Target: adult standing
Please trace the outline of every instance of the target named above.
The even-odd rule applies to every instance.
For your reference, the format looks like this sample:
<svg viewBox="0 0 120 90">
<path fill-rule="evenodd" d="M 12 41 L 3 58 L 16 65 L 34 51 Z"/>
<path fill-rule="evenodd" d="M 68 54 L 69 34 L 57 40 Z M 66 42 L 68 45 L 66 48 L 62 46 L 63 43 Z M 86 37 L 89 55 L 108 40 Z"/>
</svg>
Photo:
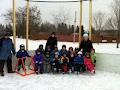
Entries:
<svg viewBox="0 0 120 90">
<path fill-rule="evenodd" d="M 83 39 L 80 44 L 79 49 L 82 50 L 83 54 L 84 56 L 86 52 L 90 53 L 93 48 L 93 46 L 91 40 L 89 40 L 89 38 L 88 34 L 84 34 L 83 37 Z"/>
<path fill-rule="evenodd" d="M 50 46 L 52 52 L 53 49 L 54 51 L 54 47 L 57 46 L 57 39 L 54 31 L 52 34 L 51 32 L 51 35 L 48 39 L 46 45 L 47 46 L 45 47 Z"/>
<path fill-rule="evenodd" d="M 8 73 L 13 73 L 12 68 L 12 54 L 16 55 L 15 54 L 15 51 L 14 46 L 12 41 L 9 37 L 9 33 L 6 33 L 0 40 L 0 75 L 3 76 L 4 76 L 4 69 L 3 71 L 5 62 L 7 63 L 7 69 Z"/>
</svg>

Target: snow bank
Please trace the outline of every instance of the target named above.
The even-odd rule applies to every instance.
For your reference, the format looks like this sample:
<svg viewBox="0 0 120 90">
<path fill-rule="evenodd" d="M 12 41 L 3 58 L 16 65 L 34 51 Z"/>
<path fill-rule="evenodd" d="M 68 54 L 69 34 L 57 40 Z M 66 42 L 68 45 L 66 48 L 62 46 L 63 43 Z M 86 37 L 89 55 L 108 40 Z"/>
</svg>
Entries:
<svg viewBox="0 0 120 90">
<path fill-rule="evenodd" d="M 116 48 L 116 43 L 102 43 L 98 44 L 94 43 L 93 45 L 96 51 L 96 53 L 100 53 L 113 54 L 120 54 L 120 48 Z M 37 49 L 40 44 L 43 44 L 45 48 L 46 40 L 40 40 L 32 41 L 34 40 L 29 40 L 29 50 L 33 50 Z M 58 47 L 60 50 L 62 46 L 64 43 L 67 47 L 67 49 L 72 46 L 74 48 L 79 46 L 79 44 L 77 41 L 76 43 L 70 42 L 58 42 Z M 16 45 L 17 47 L 17 51 L 19 49 L 19 45 L 21 44 L 25 44 L 25 39 L 18 39 L 17 37 L 16 41 L 17 41 Z"/>
</svg>

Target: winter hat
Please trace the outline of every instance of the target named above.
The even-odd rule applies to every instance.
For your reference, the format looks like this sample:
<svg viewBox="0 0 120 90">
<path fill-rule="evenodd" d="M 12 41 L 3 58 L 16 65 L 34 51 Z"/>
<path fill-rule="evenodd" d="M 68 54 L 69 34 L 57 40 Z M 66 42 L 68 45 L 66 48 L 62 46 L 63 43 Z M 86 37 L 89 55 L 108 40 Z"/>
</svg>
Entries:
<svg viewBox="0 0 120 90">
<path fill-rule="evenodd" d="M 78 54 L 79 55 L 81 55 L 83 53 L 79 51 Z"/>
<path fill-rule="evenodd" d="M 82 37 L 88 37 L 88 34 L 86 33 L 82 35 L 84 36 Z"/>
</svg>

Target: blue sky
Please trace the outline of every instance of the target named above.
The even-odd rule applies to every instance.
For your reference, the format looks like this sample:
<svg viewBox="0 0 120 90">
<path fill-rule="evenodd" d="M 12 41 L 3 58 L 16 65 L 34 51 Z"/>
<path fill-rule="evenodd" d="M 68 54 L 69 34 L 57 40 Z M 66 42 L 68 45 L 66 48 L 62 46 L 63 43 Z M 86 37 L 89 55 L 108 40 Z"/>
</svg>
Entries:
<svg viewBox="0 0 120 90">
<path fill-rule="evenodd" d="M 53 22 L 52 14 L 54 14 L 55 12 L 55 14 L 61 11 L 61 9 L 68 13 L 69 13 L 70 19 L 69 18 L 69 23 L 72 24 L 74 23 L 74 15 L 76 10 L 77 12 L 77 24 L 79 24 L 79 3 L 64 3 L 66 4 L 58 3 L 54 4 L 48 3 L 30 3 L 30 5 L 35 5 L 39 6 L 42 14 L 42 20 L 44 21 L 48 21 Z M 96 11 L 101 11 L 106 13 L 110 13 L 110 5 L 112 1 L 113 0 L 93 0 L 93 13 L 98 12 Z M 12 9 L 12 0 L 1 0 L 0 5 L 0 16 L 3 13 L 7 12 L 7 10 Z M 89 17 L 89 11 L 87 10 L 89 10 L 88 6 L 89 8 L 89 4 L 88 2 L 84 2 L 83 11 L 83 26 L 84 24 L 86 28 L 88 27 Z M 17 7 L 21 6 L 25 6 L 26 2 L 23 0 L 16 0 L 17 5 L 15 6 Z M 6 22 L 3 17 L 0 17 L 0 23 L 6 23 Z"/>
</svg>

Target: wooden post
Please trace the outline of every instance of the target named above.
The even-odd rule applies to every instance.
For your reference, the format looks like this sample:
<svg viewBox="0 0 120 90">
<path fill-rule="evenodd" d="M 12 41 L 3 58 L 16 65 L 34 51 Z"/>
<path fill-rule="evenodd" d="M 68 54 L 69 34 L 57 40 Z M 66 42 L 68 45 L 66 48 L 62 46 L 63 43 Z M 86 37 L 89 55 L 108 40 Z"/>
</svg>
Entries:
<svg viewBox="0 0 120 90">
<path fill-rule="evenodd" d="M 79 44 L 80 46 L 81 38 L 81 33 L 82 27 L 81 29 L 82 23 L 82 0 L 80 0 L 80 20 L 79 33 Z"/>
<path fill-rule="evenodd" d="M 29 0 L 27 0 L 26 11 L 26 50 L 28 50 L 28 45 L 29 33 Z"/>
<path fill-rule="evenodd" d="M 89 38 L 91 41 L 92 37 L 92 0 L 90 0 L 89 3 Z"/>
<path fill-rule="evenodd" d="M 16 49 L 16 0 L 13 0 L 13 18 L 12 16 L 13 22 L 13 40 L 15 51 Z"/>
</svg>

